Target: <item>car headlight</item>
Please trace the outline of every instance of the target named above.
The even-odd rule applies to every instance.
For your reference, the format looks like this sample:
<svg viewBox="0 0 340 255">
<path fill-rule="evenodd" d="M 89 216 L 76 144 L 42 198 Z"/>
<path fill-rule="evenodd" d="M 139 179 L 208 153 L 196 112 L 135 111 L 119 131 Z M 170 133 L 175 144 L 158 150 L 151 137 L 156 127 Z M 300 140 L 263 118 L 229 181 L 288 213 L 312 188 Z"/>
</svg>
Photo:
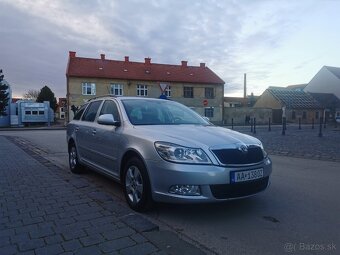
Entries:
<svg viewBox="0 0 340 255">
<path fill-rule="evenodd" d="M 155 142 L 155 146 L 156 150 L 161 157 L 165 160 L 177 163 L 198 164 L 211 164 L 211 162 L 209 158 L 203 150 L 199 148 L 195 148 L 185 147 L 178 145 L 170 143 L 162 142 Z"/>
</svg>

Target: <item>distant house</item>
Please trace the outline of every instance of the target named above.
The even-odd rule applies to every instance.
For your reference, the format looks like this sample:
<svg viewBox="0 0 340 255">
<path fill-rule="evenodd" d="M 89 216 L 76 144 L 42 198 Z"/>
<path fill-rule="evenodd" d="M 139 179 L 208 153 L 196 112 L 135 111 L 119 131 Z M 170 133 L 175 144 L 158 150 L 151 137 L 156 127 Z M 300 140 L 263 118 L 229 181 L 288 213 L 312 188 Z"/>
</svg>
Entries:
<svg viewBox="0 0 340 255">
<path fill-rule="evenodd" d="M 309 94 L 303 91 L 279 87 L 270 87 L 266 90 L 265 90 L 255 104 L 253 108 L 269 108 L 273 110 L 273 114 L 272 119 L 273 123 L 281 123 L 283 115 L 285 115 L 287 122 L 297 123 L 300 118 L 302 123 L 310 123 L 314 120 L 319 118 L 323 112 L 323 107 Z"/>
<path fill-rule="evenodd" d="M 59 98 L 58 101 L 56 112 L 56 118 L 62 120 L 64 120 L 66 118 L 67 104 L 67 99 L 65 98 Z"/>
<path fill-rule="evenodd" d="M 312 93 L 329 93 L 333 94 L 337 97 L 340 98 L 340 68 L 338 67 L 323 66 L 319 71 L 312 79 L 305 88 L 304 91 Z"/>
<path fill-rule="evenodd" d="M 248 99 L 247 98 L 239 97 L 224 97 L 224 107 L 232 107 L 230 108 L 237 107 L 247 107 L 248 103 Z"/>
<path fill-rule="evenodd" d="M 259 97 L 260 96 L 254 96 L 253 93 L 252 94 L 247 96 L 246 98 L 242 97 L 224 97 L 224 107 L 253 107 Z"/>
<path fill-rule="evenodd" d="M 134 96 L 158 98 L 165 98 L 183 103 L 202 115 L 210 118 L 211 122 L 222 123 L 223 111 L 224 81 L 203 63 L 198 66 L 189 66 L 187 61 L 182 61 L 180 65 L 176 65 L 152 63 L 150 58 L 145 58 L 145 62 L 132 62 L 127 55 L 123 61 L 106 59 L 103 53 L 99 59 L 80 57 L 76 56 L 76 52 L 69 52 L 69 59 L 66 73 L 67 81 L 67 92 L 68 120 L 72 120 L 74 109 L 93 97 L 110 94 L 116 96 Z"/>
<path fill-rule="evenodd" d="M 331 121 L 335 121 L 335 117 L 338 116 L 340 116 L 340 99 L 333 94 L 329 93 L 310 93 L 314 98 L 315 99 L 321 104 L 324 109 L 324 117 L 326 122 Z"/>
</svg>

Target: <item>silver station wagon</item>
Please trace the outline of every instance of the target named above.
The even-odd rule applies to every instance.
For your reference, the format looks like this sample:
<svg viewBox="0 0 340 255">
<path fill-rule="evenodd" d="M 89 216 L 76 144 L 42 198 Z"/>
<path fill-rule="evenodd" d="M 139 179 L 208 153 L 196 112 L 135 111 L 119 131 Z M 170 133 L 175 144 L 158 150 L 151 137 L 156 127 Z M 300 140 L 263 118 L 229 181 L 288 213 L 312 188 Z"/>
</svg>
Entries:
<svg viewBox="0 0 340 255">
<path fill-rule="evenodd" d="M 179 103 L 170 100 L 133 97 L 108 97 L 94 98 L 81 107 L 67 127 L 67 137 L 70 169 L 74 173 L 80 173 L 85 166 L 104 174 L 122 183 L 124 192 L 127 202 L 131 208 L 137 211 L 143 211 L 150 209 L 154 201 L 159 202 L 191 203 L 214 202 L 247 197 L 253 195 L 266 189 L 269 183 L 269 177 L 272 171 L 272 164 L 260 141 L 253 137 L 221 127 L 216 126 L 189 108 Z"/>
</svg>

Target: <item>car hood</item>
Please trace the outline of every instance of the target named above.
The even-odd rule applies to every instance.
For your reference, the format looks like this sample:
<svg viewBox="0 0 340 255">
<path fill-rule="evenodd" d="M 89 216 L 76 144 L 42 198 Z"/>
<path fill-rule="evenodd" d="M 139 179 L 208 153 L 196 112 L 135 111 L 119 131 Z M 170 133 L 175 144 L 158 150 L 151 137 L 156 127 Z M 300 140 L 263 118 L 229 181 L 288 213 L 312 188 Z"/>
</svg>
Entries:
<svg viewBox="0 0 340 255">
<path fill-rule="evenodd" d="M 135 135 L 143 137 L 154 142 L 159 141 L 167 142 L 189 147 L 210 148 L 224 148 L 237 147 L 236 144 L 254 145 L 258 145 L 262 143 L 259 140 L 251 136 L 244 134 L 225 128 L 216 126 L 190 125 L 148 125 L 146 126 L 134 126 Z"/>
</svg>

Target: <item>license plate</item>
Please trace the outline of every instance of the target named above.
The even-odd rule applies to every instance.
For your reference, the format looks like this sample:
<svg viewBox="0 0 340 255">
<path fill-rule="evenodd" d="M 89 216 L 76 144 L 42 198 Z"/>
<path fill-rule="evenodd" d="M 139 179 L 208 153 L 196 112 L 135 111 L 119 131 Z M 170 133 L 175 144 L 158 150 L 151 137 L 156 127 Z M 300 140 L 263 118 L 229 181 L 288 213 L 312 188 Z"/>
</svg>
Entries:
<svg viewBox="0 0 340 255">
<path fill-rule="evenodd" d="M 237 171 L 231 172 L 231 183 L 235 183 L 249 181 L 259 179 L 263 177 L 263 168 L 258 168 L 260 169 L 256 169 L 244 171 Z"/>
</svg>

